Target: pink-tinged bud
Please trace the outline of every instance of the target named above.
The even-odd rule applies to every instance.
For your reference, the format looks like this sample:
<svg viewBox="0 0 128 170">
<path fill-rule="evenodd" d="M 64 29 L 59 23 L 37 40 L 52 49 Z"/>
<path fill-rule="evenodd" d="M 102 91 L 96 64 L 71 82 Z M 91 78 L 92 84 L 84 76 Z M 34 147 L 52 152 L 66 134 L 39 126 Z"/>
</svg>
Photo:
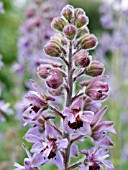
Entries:
<svg viewBox="0 0 128 170">
<path fill-rule="evenodd" d="M 97 38 L 92 34 L 86 34 L 78 41 L 77 46 L 79 46 L 84 49 L 91 49 L 96 47 L 97 43 Z"/>
<path fill-rule="evenodd" d="M 104 78 L 102 76 L 98 76 L 100 77 L 97 77 L 93 80 L 88 83 L 90 84 L 88 84 L 86 89 L 85 92 L 91 99 L 96 100 L 103 100 L 103 99 L 107 98 L 108 94 L 107 96 L 107 93 L 109 89 L 108 84 L 105 82 L 100 81 L 100 79 Z"/>
<path fill-rule="evenodd" d="M 62 85 L 63 81 L 63 77 L 57 74 L 53 74 L 49 76 L 46 81 L 47 85 L 51 88 L 56 89 Z"/>
<path fill-rule="evenodd" d="M 77 28 L 81 28 L 83 26 L 88 24 L 88 20 L 89 21 L 87 16 L 83 15 L 79 15 L 75 20 L 75 24 Z"/>
<path fill-rule="evenodd" d="M 75 65 L 82 68 L 87 67 L 90 63 L 90 58 L 88 54 L 85 50 L 82 50 L 78 52 L 75 56 Z"/>
<path fill-rule="evenodd" d="M 79 38 L 86 34 L 90 33 L 89 32 L 88 28 L 86 27 L 87 26 L 83 27 L 77 31 L 77 35 L 76 38 Z"/>
<path fill-rule="evenodd" d="M 47 65 L 42 65 L 38 68 L 38 72 L 37 72 L 40 77 L 44 79 L 46 79 L 49 75 L 49 73 L 51 69 L 51 67 Z"/>
<path fill-rule="evenodd" d="M 90 66 L 85 69 L 85 73 L 90 76 L 94 77 L 102 75 L 102 74 L 104 70 L 104 65 L 100 62 L 96 60 L 92 61 L 90 65 L 88 65 Z"/>
<path fill-rule="evenodd" d="M 61 87 L 57 89 L 53 89 L 49 88 L 48 91 L 52 96 L 59 96 L 63 95 L 63 87 Z"/>
<path fill-rule="evenodd" d="M 72 19 L 74 10 L 73 6 L 69 5 L 67 5 L 62 9 L 62 13 L 61 14 L 69 21 Z"/>
<path fill-rule="evenodd" d="M 70 24 L 69 24 L 65 26 L 63 30 L 64 33 L 66 37 L 70 40 L 71 40 L 75 37 L 76 33 L 76 27 Z"/>
<path fill-rule="evenodd" d="M 66 20 L 65 20 L 61 17 L 58 17 L 54 18 L 51 24 L 52 27 L 57 30 L 62 31 L 63 31 L 64 26 L 67 24 Z"/>
<path fill-rule="evenodd" d="M 80 8 L 76 8 L 74 12 L 74 14 L 76 18 L 80 15 L 85 15 L 85 14 L 84 10 Z"/>
<path fill-rule="evenodd" d="M 61 57 L 59 56 L 63 53 L 61 52 L 65 53 L 65 51 L 58 42 L 54 41 L 50 41 L 44 46 L 44 50 L 46 54 L 54 57 Z"/>
</svg>

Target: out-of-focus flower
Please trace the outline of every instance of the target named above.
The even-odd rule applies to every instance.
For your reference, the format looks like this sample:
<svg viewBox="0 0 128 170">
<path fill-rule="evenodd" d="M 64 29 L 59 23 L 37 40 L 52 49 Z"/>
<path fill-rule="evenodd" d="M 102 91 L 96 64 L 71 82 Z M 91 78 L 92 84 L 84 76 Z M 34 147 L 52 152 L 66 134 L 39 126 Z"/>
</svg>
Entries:
<svg viewBox="0 0 128 170">
<path fill-rule="evenodd" d="M 3 2 L 0 2 L 0 13 L 4 14 L 2 13 L 6 12 L 4 11 Z"/>
<path fill-rule="evenodd" d="M 6 115 L 12 115 L 13 113 L 12 109 L 9 108 L 10 104 L 8 103 L 3 102 L 5 101 L 0 100 L 0 121 L 5 121 L 6 120 L 5 116 L 6 118 Z"/>
</svg>

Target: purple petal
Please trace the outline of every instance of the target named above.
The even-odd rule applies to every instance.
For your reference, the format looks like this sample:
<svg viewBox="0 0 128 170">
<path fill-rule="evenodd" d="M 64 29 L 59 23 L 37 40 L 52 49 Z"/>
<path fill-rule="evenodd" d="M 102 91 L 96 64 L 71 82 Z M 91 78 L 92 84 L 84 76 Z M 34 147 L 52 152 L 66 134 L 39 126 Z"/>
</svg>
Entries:
<svg viewBox="0 0 128 170">
<path fill-rule="evenodd" d="M 56 157 L 54 157 L 52 161 L 53 163 L 54 164 L 61 170 L 65 169 L 64 168 L 63 158 L 62 154 L 58 151 L 57 153 L 56 151 Z"/>
<path fill-rule="evenodd" d="M 31 151 L 32 153 L 37 152 L 37 153 L 40 152 L 42 152 L 40 151 L 44 149 L 44 148 L 42 144 L 43 143 L 38 142 L 34 144 L 33 145 L 31 149 Z"/>
<path fill-rule="evenodd" d="M 95 114 L 91 111 L 84 111 L 82 115 L 82 120 L 88 123 L 91 123 L 93 119 L 94 115 Z"/>
<path fill-rule="evenodd" d="M 98 112 L 95 116 L 93 121 L 92 124 L 93 126 L 95 123 L 95 126 L 98 124 L 104 115 L 106 111 L 108 108 L 109 107 L 104 107 L 103 109 Z"/>
<path fill-rule="evenodd" d="M 37 153 L 35 154 L 34 155 L 32 160 L 32 164 L 36 167 L 38 167 L 46 163 L 48 160 L 46 157 L 45 159 L 42 153 Z"/>
<path fill-rule="evenodd" d="M 74 157 L 78 157 L 78 146 L 76 144 L 72 144 L 71 147 L 71 155 L 70 156 L 74 158 Z"/>
<path fill-rule="evenodd" d="M 58 142 L 57 141 L 58 144 L 57 150 L 58 148 L 58 150 L 63 148 L 67 148 L 68 142 L 68 140 L 67 139 L 63 139 Z"/>
<path fill-rule="evenodd" d="M 105 160 L 101 162 L 105 165 L 106 169 L 107 170 L 114 170 L 114 167 L 112 163 L 108 160 Z"/>
<path fill-rule="evenodd" d="M 45 141 L 43 139 L 35 135 L 31 134 L 26 134 L 24 137 L 24 139 L 28 142 L 33 143 L 40 142 L 38 141 L 42 142 Z"/>
</svg>

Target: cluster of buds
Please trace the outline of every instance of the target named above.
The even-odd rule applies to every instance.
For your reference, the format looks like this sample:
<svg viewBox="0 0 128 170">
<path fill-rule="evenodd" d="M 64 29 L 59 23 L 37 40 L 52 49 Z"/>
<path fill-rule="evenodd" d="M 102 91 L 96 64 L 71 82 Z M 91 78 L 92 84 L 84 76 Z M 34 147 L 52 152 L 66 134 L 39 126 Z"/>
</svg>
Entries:
<svg viewBox="0 0 128 170">
<path fill-rule="evenodd" d="M 113 164 L 108 160 L 105 159 L 109 157 L 109 147 L 114 145 L 113 141 L 109 138 L 108 133 L 115 133 L 113 121 L 109 121 L 101 120 L 107 109 L 107 107 L 101 108 L 101 102 L 108 97 L 108 83 L 101 81 L 108 76 L 102 76 L 104 69 L 104 65 L 98 61 L 92 59 L 92 58 L 89 54 L 89 49 L 94 49 L 97 44 L 97 40 L 95 36 L 89 33 L 87 26 L 89 20 L 84 11 L 79 8 L 74 9 L 74 7 L 70 5 L 66 5 L 62 10 L 61 17 L 54 18 L 52 22 L 52 26 L 57 32 L 44 47 L 45 53 L 51 57 L 56 59 L 59 61 L 55 61 L 49 59 L 43 60 L 42 63 L 38 69 L 38 74 L 43 80 L 47 87 L 45 92 L 40 88 L 36 82 L 32 81 L 32 84 L 36 92 L 30 91 L 26 97 L 26 102 L 28 106 L 22 116 L 26 126 L 28 124 L 33 125 L 24 136 L 25 140 L 33 144 L 31 150 L 32 156 L 30 156 L 24 160 L 24 166 L 15 163 L 15 167 L 22 169 L 30 169 L 34 170 L 39 168 L 49 161 L 56 165 L 61 170 L 71 170 L 76 168 L 89 170 L 102 170 L 104 165 L 109 170 L 114 170 Z M 77 143 L 81 141 L 85 143 L 87 138 L 90 138 L 94 147 L 87 150 L 79 150 Z M 54 106 L 53 103 L 58 95 L 61 95 L 63 99 L 61 106 Z M 71 158 L 77 158 L 77 162 L 71 165 Z M 83 76 L 84 81 L 79 80 L 77 80 Z M 88 75 L 88 81 L 84 80 Z M 81 160 L 81 154 L 85 155 Z M 30 162 L 26 164 L 26 159 Z M 60 121 L 55 123 L 56 119 Z M 75 88 L 79 85 L 79 89 Z"/>
</svg>

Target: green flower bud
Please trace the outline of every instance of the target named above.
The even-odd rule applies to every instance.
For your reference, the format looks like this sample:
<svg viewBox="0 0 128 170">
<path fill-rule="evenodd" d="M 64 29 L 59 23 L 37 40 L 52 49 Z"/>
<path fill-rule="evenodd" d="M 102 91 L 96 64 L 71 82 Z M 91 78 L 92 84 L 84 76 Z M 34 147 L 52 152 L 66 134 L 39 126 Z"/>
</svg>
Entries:
<svg viewBox="0 0 128 170">
<path fill-rule="evenodd" d="M 88 17 L 84 15 L 79 15 L 75 20 L 75 24 L 77 28 L 81 28 L 83 26 L 88 24 Z"/>
<path fill-rule="evenodd" d="M 64 27 L 67 23 L 66 20 L 65 20 L 61 17 L 57 17 L 55 18 L 54 18 L 51 24 L 52 27 L 57 30 L 62 31 Z"/>
<path fill-rule="evenodd" d="M 90 49 L 94 48 L 97 44 L 97 38 L 92 34 L 86 34 L 78 41 L 76 46 L 78 47 L 79 46 L 83 49 Z"/>
<path fill-rule="evenodd" d="M 64 33 L 66 37 L 70 40 L 71 40 L 75 37 L 76 33 L 76 27 L 70 24 L 69 24 L 65 26 L 63 30 Z"/>
<path fill-rule="evenodd" d="M 90 57 L 86 51 L 84 50 L 79 51 L 77 54 L 76 52 L 75 59 L 75 65 L 82 68 L 87 67 L 90 63 Z"/>
<path fill-rule="evenodd" d="M 94 77 L 102 75 L 102 74 L 104 70 L 104 65 L 100 62 L 96 60 L 95 60 L 91 62 L 90 66 L 85 69 L 85 73 L 90 76 Z"/>
<path fill-rule="evenodd" d="M 85 15 L 85 14 L 84 10 L 80 8 L 76 8 L 74 12 L 74 14 L 76 18 L 80 15 Z"/>
<path fill-rule="evenodd" d="M 64 49 L 65 48 L 62 48 L 60 44 L 58 42 L 54 41 L 50 41 L 44 46 L 44 50 L 46 54 L 54 57 L 60 57 L 60 56 L 63 52 L 65 54 L 66 53 Z"/>
<path fill-rule="evenodd" d="M 61 14 L 69 21 L 71 20 L 73 16 L 73 12 L 74 10 L 73 6 L 69 5 L 66 5 L 62 10 Z"/>
<path fill-rule="evenodd" d="M 56 33 L 55 35 L 51 37 L 51 40 L 55 40 L 56 41 L 60 44 L 63 45 L 67 45 L 67 41 L 66 37 L 65 37 L 60 33 Z"/>
<path fill-rule="evenodd" d="M 76 38 L 79 38 L 88 33 L 89 33 L 89 31 L 87 27 L 83 27 L 77 31 L 77 35 Z"/>
</svg>

